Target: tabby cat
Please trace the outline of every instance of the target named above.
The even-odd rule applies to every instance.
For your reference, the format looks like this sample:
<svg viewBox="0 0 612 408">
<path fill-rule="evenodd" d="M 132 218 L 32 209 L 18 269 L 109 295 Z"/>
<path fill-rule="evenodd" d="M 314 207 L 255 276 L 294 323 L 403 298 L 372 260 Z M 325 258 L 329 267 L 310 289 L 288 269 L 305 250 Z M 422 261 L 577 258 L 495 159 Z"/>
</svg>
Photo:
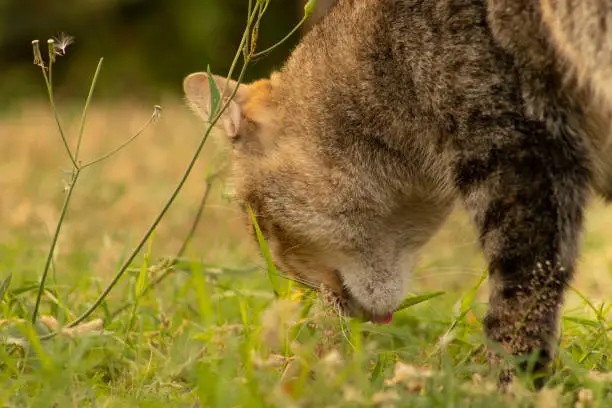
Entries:
<svg viewBox="0 0 612 408">
<path fill-rule="evenodd" d="M 219 123 L 232 146 L 233 177 L 237 196 L 252 207 L 279 269 L 312 287 L 326 287 L 347 315 L 367 317 L 374 322 L 387 323 L 402 300 L 419 250 L 444 222 L 455 202 L 460 201 L 471 214 L 489 265 L 491 292 L 484 328 L 495 349 L 519 356 L 538 352 L 538 369 L 545 368 L 552 357 L 562 299 L 575 267 L 585 205 L 591 189 L 612 200 L 612 149 L 608 103 L 611 99 L 612 39 L 606 32 L 612 22 L 609 3 L 593 0 L 340 0 L 330 13 L 303 38 L 282 69 L 266 79 L 242 86 Z M 183 86 L 192 108 L 204 118 L 208 118 L 210 92 L 206 73 L 194 73 L 186 78 Z M 501 382 L 511 379 L 512 370 L 502 371 Z M 490 353 L 494 363 L 498 363 L 500 353 Z M 224 78 L 214 77 L 222 88 Z"/>
</svg>

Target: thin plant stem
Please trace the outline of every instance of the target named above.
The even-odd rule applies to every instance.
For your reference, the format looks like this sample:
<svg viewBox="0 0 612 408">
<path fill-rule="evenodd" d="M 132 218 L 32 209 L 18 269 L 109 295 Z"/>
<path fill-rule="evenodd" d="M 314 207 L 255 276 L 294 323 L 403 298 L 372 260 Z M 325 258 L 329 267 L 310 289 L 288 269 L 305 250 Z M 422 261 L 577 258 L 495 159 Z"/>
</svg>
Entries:
<svg viewBox="0 0 612 408">
<path fill-rule="evenodd" d="M 295 34 L 309 17 L 306 13 L 298 24 L 282 39 L 272 46 L 268 48 L 261 51 L 257 52 L 252 55 L 253 58 L 258 58 L 263 56 L 267 54 L 272 51 L 285 42 L 294 34 Z"/>
<path fill-rule="evenodd" d="M 49 62 L 49 74 L 46 72 L 44 67 L 42 67 L 42 71 L 45 82 L 49 100 L 54 117 L 60 133 L 61 138 L 67 153 L 75 169 L 79 167 L 72 153 L 62 127 L 57 109 L 56 108 L 53 94 L 52 79 L 52 67 L 53 63 L 51 59 Z"/>
<path fill-rule="evenodd" d="M 190 230 L 176 256 L 170 263 L 164 272 L 152 282 L 143 290 L 143 294 L 148 292 L 165 279 L 174 271 L 173 267 L 177 260 L 182 256 L 194 234 L 209 196 L 210 189 L 213 179 L 217 175 L 215 174 L 207 178 L 205 191 L 203 195 L 195 218 L 191 226 Z M 229 71 L 227 77 L 231 78 L 232 73 L 236 66 L 241 52 L 246 46 L 249 32 L 255 16 L 260 4 L 255 4 L 253 11 L 249 6 L 250 13 L 247 21 L 247 25 L 239 46 Z M 211 122 L 204 137 L 205 140 L 216 122 L 227 107 L 235 94 L 241 81 L 248 64 L 248 56 L 247 56 L 241 72 L 238 84 L 230 97 L 222 108 Z M 130 307 L 133 303 L 126 303 L 118 309 L 112 315 L 113 318 Z M 131 261 L 129 258 L 124 264 L 126 269 Z M 199 154 L 199 149 L 193 159 L 195 160 Z M 229 81 L 227 81 L 225 87 L 229 86 Z M 202 140 L 201 146 L 206 141 Z M 172 201 L 174 196 L 171 196 Z M 84 165 L 89 166 L 90 164 Z"/>
<path fill-rule="evenodd" d="M 157 227 L 177 197 L 183 186 L 187 180 L 214 126 L 228 106 L 238 90 L 238 87 L 244 76 L 249 59 L 245 61 L 239 76 L 237 85 L 230 96 L 221 109 L 215 116 L 206 130 L 181 179 L 172 193 L 170 197 L 162 209 L 136 246 L 132 252 L 124 262 L 115 276 L 105 289 L 91 306 L 86 311 L 73 321 L 64 327 L 70 328 L 79 324 L 90 316 L 104 300 L 116 285 L 147 241 L 152 233 Z M 54 332 L 40 337 L 41 340 L 49 339 L 57 335 L 59 332 Z"/>
<path fill-rule="evenodd" d="M 252 0 L 248 0 L 248 4 L 247 21 L 247 26 L 248 26 L 252 11 Z M 245 41 L 248 42 L 249 40 L 249 35 L 250 35 L 247 31 L 247 37 Z M 241 49 L 243 48 L 238 48 Z"/>
<path fill-rule="evenodd" d="M 89 92 L 86 101 L 83 111 L 78 135 L 77 143 L 74 156 L 76 162 L 78 163 L 79 156 L 81 143 L 88 109 L 97 81 L 103 62 L 103 58 L 100 58 L 90 86 Z"/>
<path fill-rule="evenodd" d="M 122 265 L 114 277 L 92 305 L 82 314 L 64 327 L 70 328 L 79 324 L 90 316 L 99 306 L 113 289 L 132 263 L 135 258 L 174 202 L 188 178 L 210 134 L 216 123 L 227 108 L 236 94 L 246 71 L 247 66 L 251 59 L 249 55 L 245 53 L 243 65 L 236 85 L 229 97 L 214 116 L 201 139 L 182 177 L 164 206 L 131 253 Z M 241 54 L 245 49 L 248 35 L 256 15 L 260 8 L 260 4 L 256 3 L 253 9 L 239 47 L 231 66 L 226 87 L 227 88 L 231 75 Z M 40 341 L 55 337 L 58 333 L 58 331 L 40 337 Z M 88 166 L 100 161 L 96 160 L 86 165 Z M 73 162 L 78 171 L 79 168 L 73 158 Z M 257 22 L 261 19 L 262 15 L 258 14 Z"/>
<path fill-rule="evenodd" d="M 124 144 L 110 153 L 84 166 L 79 166 L 78 159 L 87 113 L 102 65 L 103 57 L 99 60 L 89 91 L 82 115 L 75 154 L 72 154 L 63 130 L 55 103 L 53 94 L 52 69 L 55 58 L 51 44 L 49 47 L 49 60 L 48 75 L 43 63 L 41 66 L 48 94 L 49 100 L 63 143 L 72 163 L 73 167 L 70 181 L 64 201 L 60 212 L 60 216 L 53 235 L 38 289 L 34 310 L 33 309 L 31 320 L 33 324 L 36 322 L 43 294 L 45 291 L 45 285 L 48 275 L 50 269 L 53 264 L 53 257 L 57 243 L 77 181 L 82 170 L 86 167 L 105 159 L 122 148 L 137 137 L 151 122 L 155 118 L 158 111 L 157 107 L 151 118 L 139 132 Z"/>
<path fill-rule="evenodd" d="M 54 252 L 62 226 L 65 218 L 70 201 L 73 192 L 81 170 L 77 168 L 74 172 L 60 213 L 60 217 L 57 224 L 47 256 L 43 272 L 39 286 L 38 292 L 31 320 L 33 324 L 36 322 L 38 312 L 41 300 L 45 287 L 45 282 L 51 265 Z"/>
<path fill-rule="evenodd" d="M 247 26 L 244 32 L 240 43 L 233 60 L 227 75 L 227 79 L 223 91 L 219 93 L 222 97 L 226 93 L 229 88 L 231 78 L 234 71 L 236 67 L 242 51 L 247 50 L 246 49 L 246 46 L 249 35 L 255 16 L 258 11 L 260 6 L 259 2 L 256 2 L 250 15 L 247 22 Z M 244 67 L 249 59 L 249 58 L 246 51 L 244 53 Z M 237 86 L 233 93 L 237 92 Z M 225 109 L 225 106 L 222 108 Z"/>
<path fill-rule="evenodd" d="M 196 231 L 211 191 L 212 183 L 217 174 L 216 172 L 207 178 L 204 192 L 201 199 L 189 231 L 176 255 L 165 266 L 163 272 L 158 276 L 143 289 L 141 295 L 145 295 L 162 282 L 175 271 L 174 267 L 186 250 Z M 112 319 L 126 310 L 136 302 L 132 301 L 124 304 L 111 314 Z"/>
<path fill-rule="evenodd" d="M 75 155 L 73 156 L 64 133 L 55 104 L 53 94 L 52 69 L 55 58 L 53 54 L 53 50 L 50 46 L 49 59 L 48 76 L 43 67 L 42 69 L 43 75 L 47 89 L 50 103 L 61 137 L 67 152 L 73 165 L 72 175 L 66 196 L 60 212 L 60 216 L 53 236 L 41 278 L 34 308 L 31 319 L 33 324 L 36 322 L 43 293 L 45 292 L 45 285 L 49 270 L 53 262 L 53 257 L 61 229 L 63 225 L 71 199 L 73 193 L 81 171 L 77 161 L 83 132 L 87 109 L 89 105 L 101 67 L 102 59 L 100 60 L 90 87 L 89 93 L 84 110 L 80 128 L 77 147 Z"/>
<path fill-rule="evenodd" d="M 183 242 L 180 248 L 175 257 L 175 260 L 181 258 L 189 245 L 194 236 L 198 226 L 208 199 L 212 186 L 213 179 L 215 178 L 216 174 L 214 174 L 206 179 L 205 189 L 199 204 L 196 214 L 192 223 L 190 229 Z"/>
<path fill-rule="evenodd" d="M 164 271 L 164 272 L 157 277 L 144 288 L 142 292 L 142 296 L 146 294 L 165 279 L 174 271 L 174 267 L 171 263 Z M 133 300 L 135 301 L 126 302 L 111 314 L 110 317 L 111 320 L 135 304 L 137 300 Z M 176 259 L 172 261 L 176 263 Z"/>
<path fill-rule="evenodd" d="M 205 189 L 197 211 L 189 231 L 176 255 L 162 273 L 153 281 L 146 286 L 142 293 L 143 294 L 147 293 L 162 282 L 175 271 L 174 266 L 184 253 L 193 237 L 198 226 L 210 192 L 214 178 L 216 178 L 217 173 L 207 176 Z M 251 24 L 259 6 L 257 3 L 252 10 L 251 0 L 249 0 L 249 11 L 247 21 L 247 25 L 239 46 L 227 76 L 228 80 L 225 85 L 226 89 L 222 92 L 225 93 L 229 84 L 229 80 L 238 61 L 240 54 L 240 50 L 244 50 L 243 55 L 245 59 L 245 65 L 242 69 L 246 68 L 246 62 L 248 59 L 247 45 L 249 37 Z M 129 308 L 134 302 L 128 302 L 116 310 L 112 315 L 112 319 Z M 260 19 L 263 15 L 264 9 L 257 14 Z M 219 115 L 222 113 L 225 108 L 224 106 Z M 237 87 L 234 91 L 234 95 L 237 89 Z"/>
<path fill-rule="evenodd" d="M 81 165 L 81 170 L 91 166 L 99 163 L 102 161 L 107 159 L 115 154 L 124 148 L 131 143 L 146 130 L 147 127 L 157 118 L 158 114 L 158 108 L 156 107 L 154 112 L 145 124 L 141 128 L 138 132 L 137 132 L 131 137 L 123 143 L 111 151 L 105 154 L 98 158 L 87 163 Z"/>
</svg>

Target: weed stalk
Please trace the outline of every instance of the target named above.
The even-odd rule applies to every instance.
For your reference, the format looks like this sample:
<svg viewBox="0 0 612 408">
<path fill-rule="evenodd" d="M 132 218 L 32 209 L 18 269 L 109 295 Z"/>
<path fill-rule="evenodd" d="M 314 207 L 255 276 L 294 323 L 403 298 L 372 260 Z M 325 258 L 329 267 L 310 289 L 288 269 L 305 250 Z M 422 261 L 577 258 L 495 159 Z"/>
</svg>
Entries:
<svg viewBox="0 0 612 408">
<path fill-rule="evenodd" d="M 245 55 L 242 68 L 237 79 L 237 84 L 222 106 L 220 103 L 215 114 L 206 129 L 183 175 L 173 191 L 170 197 L 130 254 L 119 269 L 112 280 L 98 297 L 94 303 L 82 314 L 74 320 L 64 327 L 70 328 L 79 324 L 89 317 L 100 305 L 116 285 L 143 247 L 151 235 L 168 211 L 182 189 L 188 178 L 214 126 L 228 106 L 231 101 L 237 92 L 239 86 L 243 79 L 247 67 L 250 60 L 250 55 Z M 248 22 L 239 47 L 229 72 L 228 77 L 229 79 L 237 64 L 239 57 L 243 55 L 243 51 L 246 46 L 246 41 L 254 22 L 260 20 L 262 16 L 260 13 L 261 3 L 257 2 L 254 6 Z M 43 340 L 56 336 L 59 332 L 53 332 L 40 338 Z"/>
<path fill-rule="evenodd" d="M 158 107 L 156 106 L 154 113 L 144 127 L 125 143 L 98 159 L 83 165 L 79 159 L 80 149 L 88 110 L 102 65 L 103 57 L 99 61 L 95 73 L 91 82 L 87 98 L 84 107 L 78 135 L 76 148 L 74 154 L 70 147 L 60 119 L 58 110 L 55 103 L 53 88 L 52 71 L 57 56 L 65 55 L 65 46 L 58 52 L 54 39 L 47 40 L 48 48 L 48 68 L 44 62 L 38 40 L 32 41 L 34 60 L 34 64 L 40 66 L 45 83 L 49 101 L 64 147 L 72 165 L 70 179 L 67 186 L 64 200 L 47 255 L 44 267 L 39 284 L 34 308 L 31 318 L 32 325 L 36 322 L 49 271 L 53 261 L 53 257 L 58 240 L 73 194 L 76 185 L 82 170 L 113 155 L 130 143 L 143 132 L 158 114 Z"/>
</svg>

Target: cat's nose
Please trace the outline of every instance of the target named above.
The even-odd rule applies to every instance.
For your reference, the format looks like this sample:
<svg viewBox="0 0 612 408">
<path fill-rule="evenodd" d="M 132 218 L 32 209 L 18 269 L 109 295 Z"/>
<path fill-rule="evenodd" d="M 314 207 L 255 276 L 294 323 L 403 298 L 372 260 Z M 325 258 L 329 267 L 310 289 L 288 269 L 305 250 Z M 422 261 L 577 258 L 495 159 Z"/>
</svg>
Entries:
<svg viewBox="0 0 612 408">
<path fill-rule="evenodd" d="M 373 315 L 368 319 L 373 323 L 383 325 L 392 323 L 393 315 L 393 313 L 388 313 L 384 315 Z"/>
<path fill-rule="evenodd" d="M 363 305 L 354 298 L 349 295 L 346 299 L 345 304 L 345 312 L 348 316 L 361 319 L 365 321 L 369 321 L 376 324 L 389 324 L 392 322 L 394 311 L 390 311 L 386 313 L 375 313 L 370 310 L 367 305 Z"/>
</svg>

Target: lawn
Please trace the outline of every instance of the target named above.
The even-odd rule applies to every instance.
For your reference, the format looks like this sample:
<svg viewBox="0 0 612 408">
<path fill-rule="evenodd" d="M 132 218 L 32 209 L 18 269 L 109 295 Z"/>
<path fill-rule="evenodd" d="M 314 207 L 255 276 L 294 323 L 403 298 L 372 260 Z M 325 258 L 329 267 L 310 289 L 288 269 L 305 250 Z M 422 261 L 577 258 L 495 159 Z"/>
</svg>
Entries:
<svg viewBox="0 0 612 408">
<path fill-rule="evenodd" d="M 161 102 L 163 114 L 130 145 L 107 160 L 84 170 L 75 189 L 54 254 L 36 325 L 30 324 L 39 282 L 69 182 L 70 165 L 48 105 L 33 100 L 0 116 L 0 279 L 12 278 L 0 305 L 0 407 L 237 407 L 278 406 L 282 407 L 403 406 L 417 407 L 612 406 L 610 391 L 608 330 L 612 273 L 612 210 L 595 199 L 589 209 L 578 273 L 567 298 L 554 373 L 543 392 L 535 393 L 519 381 L 508 395 L 497 392 L 485 358 L 481 320 L 486 307 L 487 283 L 477 286 L 485 266 L 468 219 L 459 207 L 443 229 L 425 249 L 413 280 L 413 295 L 444 291 L 442 295 L 397 313 L 391 325 L 379 326 L 340 318 L 315 295 L 295 286 L 282 285 L 289 292 L 277 300 L 257 245 L 248 238 L 245 222 L 236 205 L 226 198 L 223 177 L 213 178 L 201 219 L 189 244 L 179 259 L 175 258 L 191 228 L 209 177 L 226 162 L 222 143 L 211 137 L 178 199 L 112 292 L 83 324 L 71 329 L 61 329 L 91 306 L 172 193 L 205 129 L 181 102 L 169 97 Z M 154 111 L 136 100 L 90 106 L 80 156 L 86 161 L 106 153 L 138 131 Z M 80 121 L 80 104 L 59 103 L 69 141 L 74 144 Z M 163 275 L 164 279 L 143 293 L 143 289 Z M 56 329 L 61 333 L 47 340 L 43 337 Z"/>
</svg>

